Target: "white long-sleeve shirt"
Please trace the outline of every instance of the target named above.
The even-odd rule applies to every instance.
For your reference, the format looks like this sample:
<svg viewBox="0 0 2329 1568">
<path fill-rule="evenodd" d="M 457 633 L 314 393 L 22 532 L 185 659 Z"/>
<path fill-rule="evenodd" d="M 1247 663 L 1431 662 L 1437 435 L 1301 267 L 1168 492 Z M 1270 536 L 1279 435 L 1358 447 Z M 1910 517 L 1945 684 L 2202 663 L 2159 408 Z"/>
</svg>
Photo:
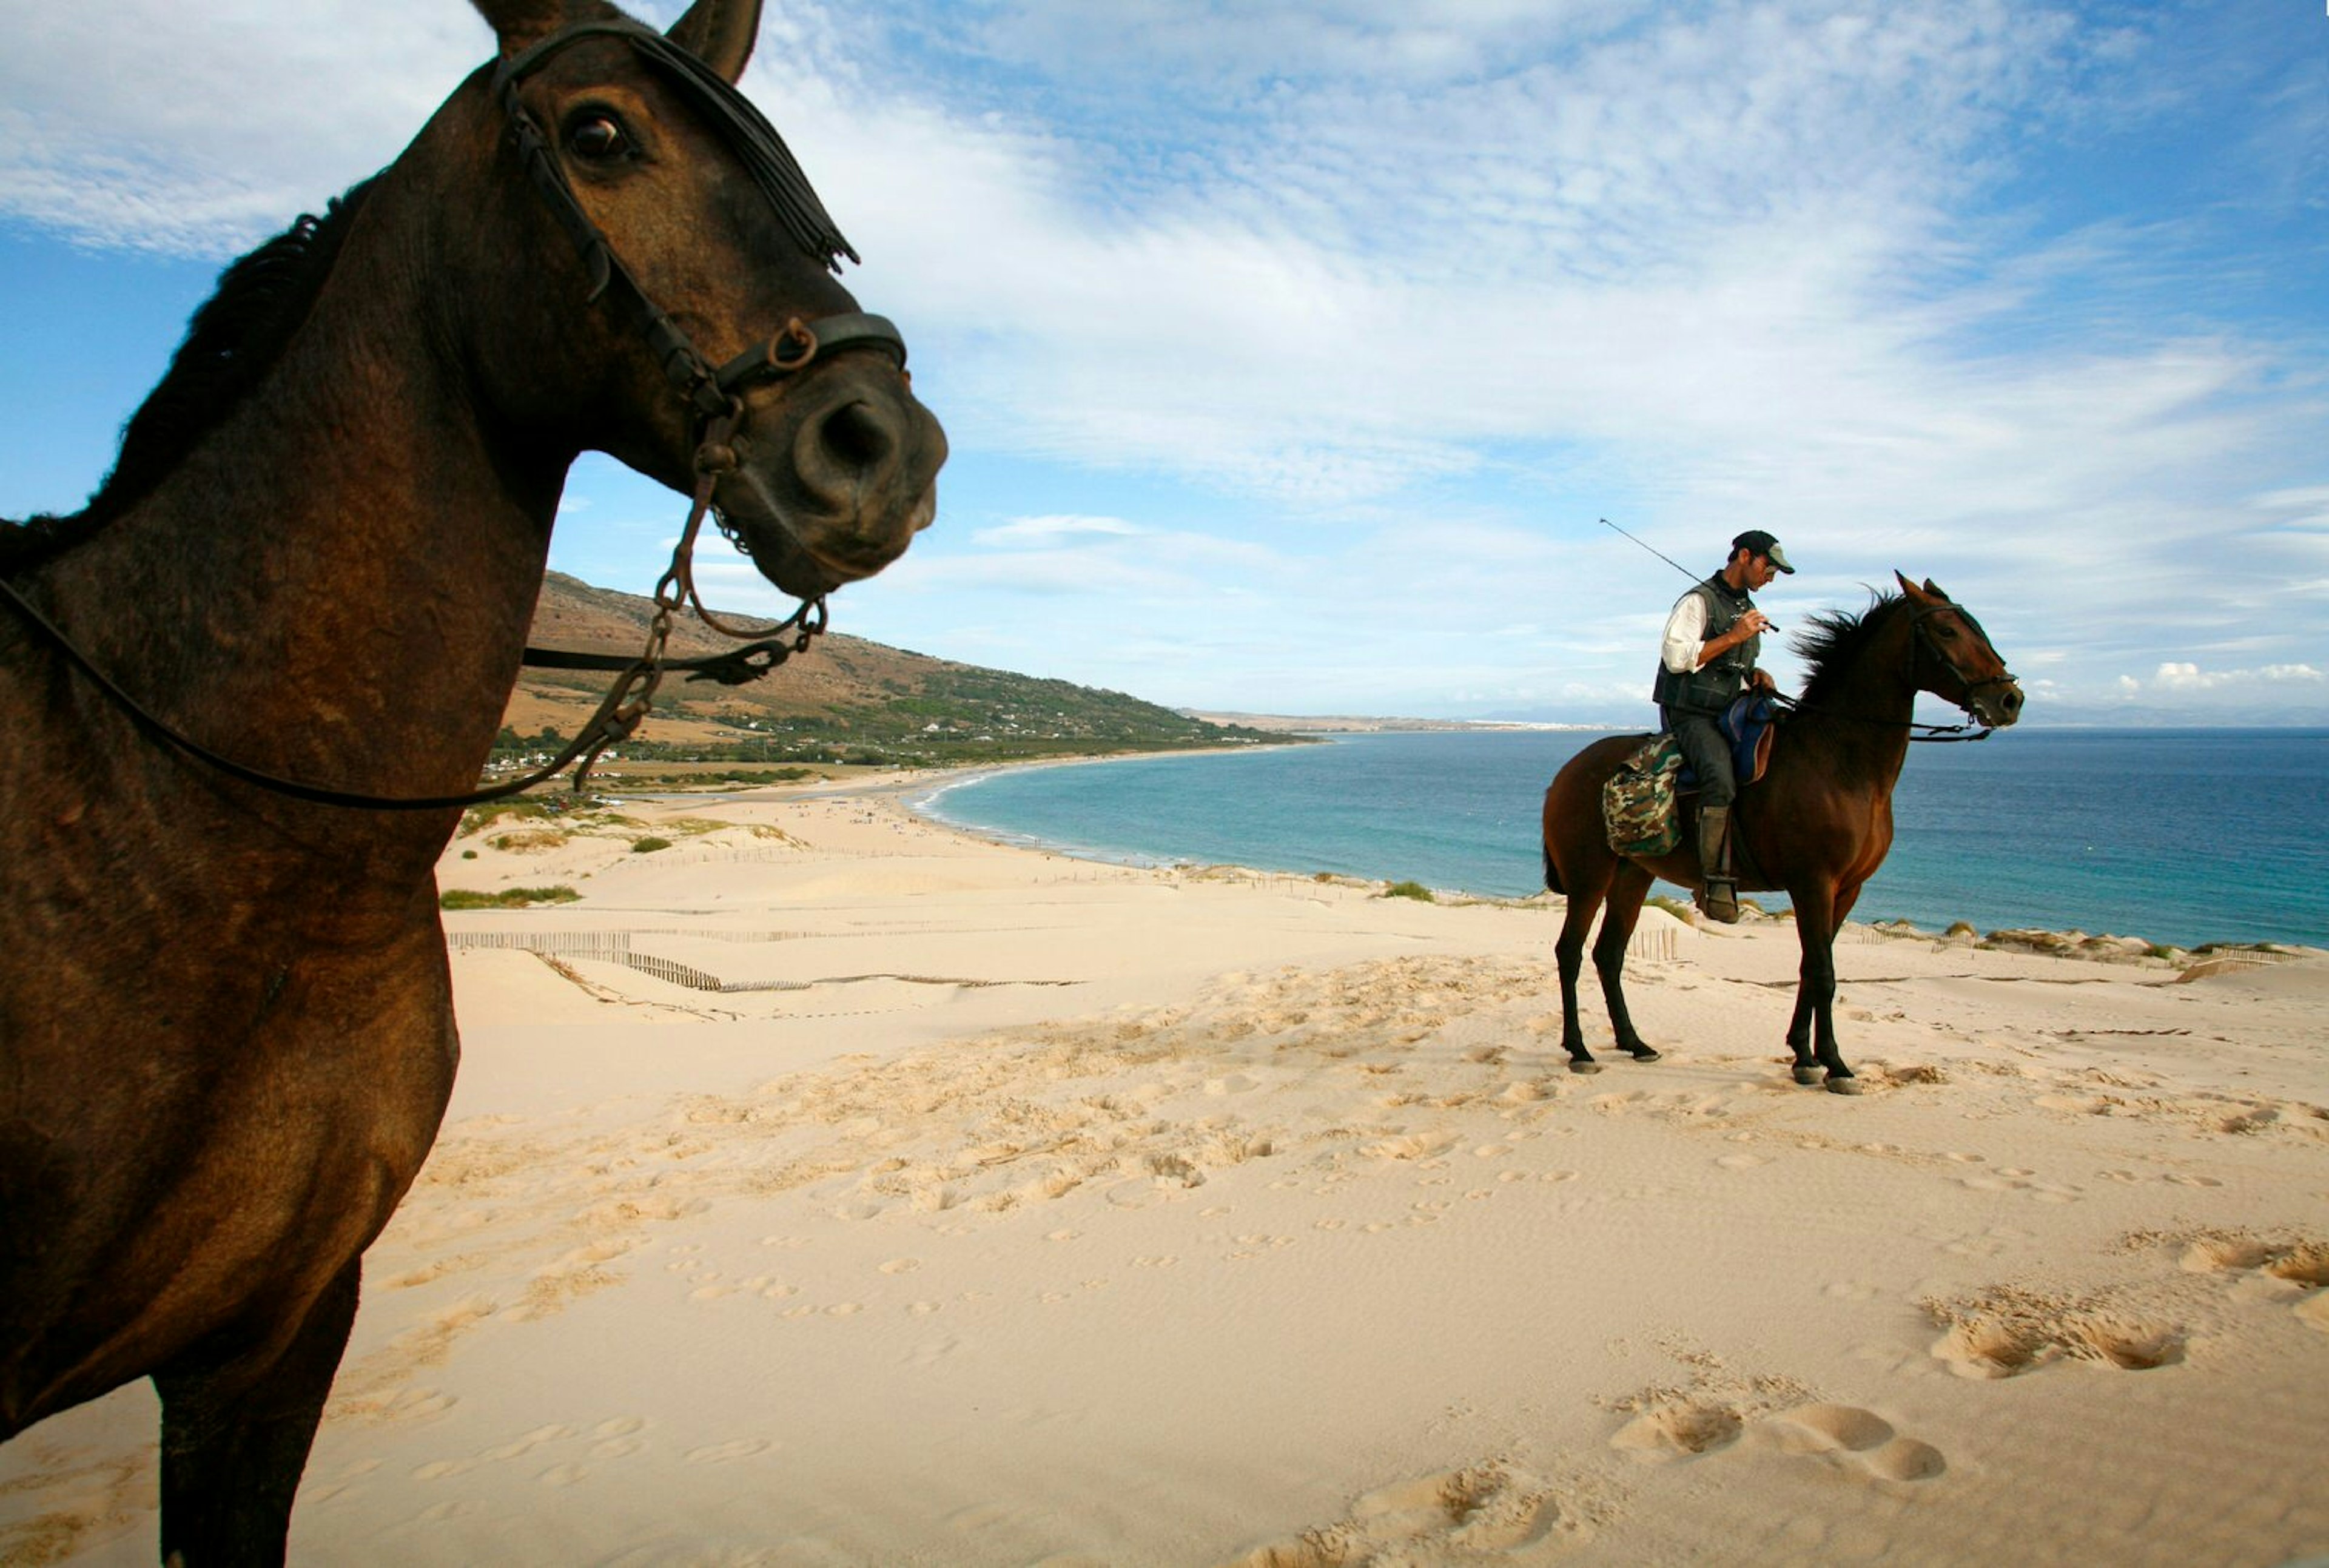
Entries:
<svg viewBox="0 0 2329 1568">
<path fill-rule="evenodd" d="M 1704 645 L 1707 611 L 1703 598 L 1695 589 L 1683 595 L 1674 605 L 1665 627 L 1662 645 L 1662 660 L 1665 668 L 1677 675 L 1689 675 L 1700 668 L 1702 650 Z"/>
</svg>

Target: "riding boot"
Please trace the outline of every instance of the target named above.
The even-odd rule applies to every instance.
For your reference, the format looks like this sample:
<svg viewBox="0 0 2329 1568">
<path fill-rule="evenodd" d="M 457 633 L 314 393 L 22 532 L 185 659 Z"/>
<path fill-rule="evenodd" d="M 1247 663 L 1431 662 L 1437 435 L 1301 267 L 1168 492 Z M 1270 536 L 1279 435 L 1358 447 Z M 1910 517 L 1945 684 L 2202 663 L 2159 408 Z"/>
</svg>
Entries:
<svg viewBox="0 0 2329 1568">
<path fill-rule="evenodd" d="M 1698 844 L 1703 883 L 1698 902 L 1700 909 L 1711 919 L 1721 923 L 1736 923 L 1741 916 L 1736 895 L 1736 880 L 1730 866 L 1729 835 L 1730 809 L 1730 806 L 1702 808 L 1698 821 Z"/>
</svg>

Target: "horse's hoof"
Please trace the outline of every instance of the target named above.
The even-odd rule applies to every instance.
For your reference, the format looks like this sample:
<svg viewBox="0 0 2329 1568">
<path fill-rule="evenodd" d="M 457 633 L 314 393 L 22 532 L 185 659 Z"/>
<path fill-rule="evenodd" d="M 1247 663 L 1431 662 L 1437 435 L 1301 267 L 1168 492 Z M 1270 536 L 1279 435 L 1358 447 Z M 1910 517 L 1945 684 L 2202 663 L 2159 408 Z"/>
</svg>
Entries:
<svg viewBox="0 0 2329 1568">
<path fill-rule="evenodd" d="M 1655 1049 L 1645 1044 L 1625 1048 L 1632 1060 L 1638 1063 L 1653 1063 L 1661 1059 L 1661 1053 Z"/>
<path fill-rule="evenodd" d="M 1813 1064 L 1796 1063 L 1792 1066 L 1791 1072 L 1794 1082 L 1800 1085 L 1810 1085 L 1821 1082 L 1821 1070 Z"/>
<path fill-rule="evenodd" d="M 1825 1080 L 1825 1086 L 1829 1092 L 1841 1095 L 1858 1096 L 1864 1092 L 1862 1082 L 1854 1076 L 1840 1076 L 1831 1073 Z"/>
<path fill-rule="evenodd" d="M 1570 1072 L 1578 1074 L 1595 1074 L 1602 1071 L 1602 1064 L 1597 1061 L 1581 1059 L 1572 1059 L 1568 1064 Z"/>
</svg>

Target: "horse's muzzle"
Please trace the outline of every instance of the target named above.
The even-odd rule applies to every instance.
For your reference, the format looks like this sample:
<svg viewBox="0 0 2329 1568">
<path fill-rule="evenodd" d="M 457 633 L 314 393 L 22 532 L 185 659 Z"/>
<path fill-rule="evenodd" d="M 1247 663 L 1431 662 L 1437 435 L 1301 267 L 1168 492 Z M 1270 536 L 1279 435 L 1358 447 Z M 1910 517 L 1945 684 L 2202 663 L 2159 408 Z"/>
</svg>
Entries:
<svg viewBox="0 0 2329 1568">
<path fill-rule="evenodd" d="M 2017 722 L 2024 702 L 2024 694 L 2016 681 L 2007 677 L 1976 684 L 1967 692 L 1966 708 L 1978 723 L 1988 728 L 2010 727 Z"/>
<path fill-rule="evenodd" d="M 878 571 L 897 558 L 936 515 L 935 477 L 948 453 L 944 431 L 894 367 L 878 355 L 855 354 L 818 367 L 748 411 L 748 422 L 735 442 L 740 466 L 721 478 L 714 497 L 723 517 L 764 574 L 789 594 L 808 599 Z"/>
</svg>

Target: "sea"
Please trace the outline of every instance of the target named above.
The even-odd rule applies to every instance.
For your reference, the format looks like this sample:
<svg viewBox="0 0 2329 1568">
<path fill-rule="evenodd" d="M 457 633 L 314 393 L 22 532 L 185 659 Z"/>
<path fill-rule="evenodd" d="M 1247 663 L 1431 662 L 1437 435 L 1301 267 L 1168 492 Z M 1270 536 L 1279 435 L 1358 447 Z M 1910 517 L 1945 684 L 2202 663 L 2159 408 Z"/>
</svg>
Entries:
<svg viewBox="0 0 2329 1568">
<path fill-rule="evenodd" d="M 2016 727 L 1974 743 L 1914 745 L 1894 794 L 1895 843 L 1853 912 L 1854 921 L 1897 920 L 1939 932 L 1960 920 L 1982 930 L 2033 928 L 2141 938 L 2168 946 L 2266 942 L 2329 947 L 2329 729 L 2053 730 Z M 1085 858 L 1140 864 L 1230 864 L 1267 871 L 1416 882 L 1438 893 L 1515 898 L 1543 892 L 1538 820 L 1543 790 L 1561 763 L 1601 735 L 1579 731 L 1467 730 L 1358 733 L 1311 744 L 995 770 L 954 779 L 908 800 L 927 817 L 995 837 Z M 1784 895 L 1757 894 L 1767 909 L 1785 906 Z"/>
</svg>

